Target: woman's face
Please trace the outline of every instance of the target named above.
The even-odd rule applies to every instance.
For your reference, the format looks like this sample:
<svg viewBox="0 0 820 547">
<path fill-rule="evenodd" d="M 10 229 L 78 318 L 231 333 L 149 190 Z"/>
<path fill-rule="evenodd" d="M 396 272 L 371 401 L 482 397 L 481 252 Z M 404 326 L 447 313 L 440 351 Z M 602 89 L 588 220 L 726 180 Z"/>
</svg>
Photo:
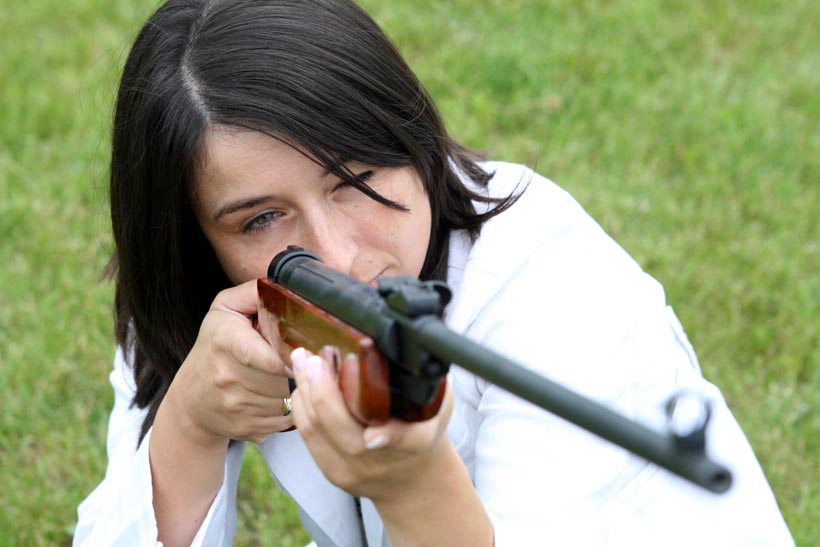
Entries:
<svg viewBox="0 0 820 547">
<path fill-rule="evenodd" d="M 406 207 L 409 211 L 396 210 L 379 203 L 327 172 L 324 167 L 284 143 L 258 132 L 219 127 L 209 132 L 205 141 L 205 155 L 193 188 L 193 208 L 203 231 L 213 248 L 225 272 L 234 284 L 265 276 L 271 259 L 289 245 L 297 245 L 320 256 L 327 265 L 358 280 L 375 286 L 380 276 L 407 274 L 416 277 L 420 274 L 426 253 L 431 229 L 430 205 L 421 180 L 414 168 L 383 168 L 349 162 L 347 166 L 357 177 L 372 171 L 366 182 L 377 193 Z"/>
</svg>

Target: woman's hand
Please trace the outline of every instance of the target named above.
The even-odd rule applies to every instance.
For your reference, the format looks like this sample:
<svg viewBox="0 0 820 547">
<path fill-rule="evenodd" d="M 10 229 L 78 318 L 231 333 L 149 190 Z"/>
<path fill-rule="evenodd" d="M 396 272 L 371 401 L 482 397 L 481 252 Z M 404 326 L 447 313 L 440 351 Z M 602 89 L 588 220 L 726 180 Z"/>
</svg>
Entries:
<svg viewBox="0 0 820 547">
<path fill-rule="evenodd" d="M 289 397 L 286 366 L 282 359 L 254 327 L 253 318 L 257 311 L 257 297 L 256 280 L 225 290 L 217 295 L 203 321 L 196 342 L 178 372 L 163 403 L 172 405 L 175 415 L 180 422 L 181 434 L 190 435 L 194 441 L 208 442 L 231 439 L 248 440 L 259 443 L 272 433 L 290 428 L 293 424 L 293 416 L 282 416 L 283 398 Z"/>
<path fill-rule="evenodd" d="M 293 392 L 293 414 L 298 429 L 318 466 L 329 480 L 351 494 L 370 498 L 378 510 L 393 545 L 423 545 L 480 546 L 493 544 L 493 528 L 463 463 L 447 437 L 446 430 L 453 406 L 453 397 L 449 385 L 437 416 L 423 422 L 409 423 L 392 420 L 377 426 L 362 426 L 347 410 L 331 363 L 332 351 L 316 356 L 299 347 L 291 355 L 298 388 Z"/>
<path fill-rule="evenodd" d="M 416 482 L 447 446 L 446 429 L 452 409 L 452 398 L 449 388 L 437 416 L 423 422 L 409 423 L 392 419 L 385 424 L 370 426 L 361 425 L 348 411 L 339 388 L 338 377 L 330 364 L 331 352 L 314 355 L 301 347 L 291 354 L 298 388 L 293 394 L 293 414 L 297 427 L 319 466 L 330 481 L 352 494 L 367 497 L 375 501 L 393 496 L 399 491 Z"/>
<path fill-rule="evenodd" d="M 289 396 L 285 365 L 274 349 L 254 328 L 253 318 L 257 311 L 256 280 L 220 292 L 203 320 L 196 342 L 178 371 L 158 410 L 151 435 L 149 450 L 152 474 L 153 502 L 160 541 L 167 546 L 190 544 L 223 480 L 226 452 L 230 438 L 260 442 L 272 433 L 289 428 L 293 423 L 293 416 L 282 416 L 283 398 Z"/>
</svg>

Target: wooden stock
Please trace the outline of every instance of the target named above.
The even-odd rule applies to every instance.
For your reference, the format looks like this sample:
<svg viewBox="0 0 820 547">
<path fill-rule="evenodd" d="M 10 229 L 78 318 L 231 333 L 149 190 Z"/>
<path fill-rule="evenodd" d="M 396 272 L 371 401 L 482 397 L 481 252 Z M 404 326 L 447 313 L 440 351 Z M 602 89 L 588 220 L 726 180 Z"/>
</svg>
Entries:
<svg viewBox="0 0 820 547">
<path fill-rule="evenodd" d="M 333 348 L 334 362 L 343 396 L 351 414 L 364 424 L 385 423 L 391 415 L 406 421 L 420 421 L 428 419 L 436 414 L 443 400 L 446 380 L 442 378 L 433 401 L 427 405 L 420 406 L 407 402 L 401 396 L 391 398 L 389 364 L 382 354 L 378 351 L 372 338 L 290 291 L 265 279 L 258 279 L 259 307 L 258 324 L 263 337 L 274 346 L 278 353 L 288 362 L 291 349 L 302 346 L 314 353 L 319 353 L 329 346 Z"/>
<path fill-rule="evenodd" d="M 389 365 L 376 349 L 371 338 L 290 291 L 265 279 L 258 279 L 258 291 L 260 300 L 259 311 L 259 323 L 262 334 L 286 360 L 292 348 L 303 347 L 316 354 L 328 346 L 332 346 L 337 357 L 334 363 L 340 382 L 340 387 L 349 410 L 362 423 L 383 423 L 388 420 L 390 408 Z M 344 369 L 351 366 L 355 367 L 357 362 L 359 370 L 358 374 Z M 280 340 L 289 347 L 276 347 Z"/>
</svg>

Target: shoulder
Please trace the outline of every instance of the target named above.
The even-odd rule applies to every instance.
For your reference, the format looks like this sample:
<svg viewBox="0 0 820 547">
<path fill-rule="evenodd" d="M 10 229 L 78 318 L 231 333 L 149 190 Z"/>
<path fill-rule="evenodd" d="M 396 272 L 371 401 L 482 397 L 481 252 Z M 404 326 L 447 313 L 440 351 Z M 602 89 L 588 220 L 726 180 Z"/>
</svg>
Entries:
<svg viewBox="0 0 820 547">
<path fill-rule="evenodd" d="M 557 292 L 563 297 L 553 301 L 553 305 L 572 302 L 572 297 L 593 293 L 612 295 L 622 293 L 625 286 L 656 285 L 620 245 L 612 239 L 569 193 L 550 180 L 521 165 L 499 162 L 486 162 L 481 167 L 494 174 L 486 190 L 491 197 L 518 196 L 514 204 L 505 211 L 485 223 L 477 240 L 473 244 L 465 234 L 457 232 L 452 235 L 448 277 L 455 294 L 453 313 L 457 315 L 474 315 L 484 303 L 514 284 L 524 292 L 537 289 L 540 293 Z M 458 299 L 459 293 L 469 292 L 469 299 Z M 466 304 L 470 311 L 455 309 Z M 469 318 L 461 317 L 462 323 Z"/>
<path fill-rule="evenodd" d="M 485 162 L 481 167 L 494 174 L 488 185 L 487 192 L 490 197 L 501 198 L 512 195 L 517 196 L 515 203 L 506 211 L 491 219 L 483 225 L 480 236 L 470 250 L 470 260 L 479 260 L 489 255 L 498 268 L 502 263 L 513 268 L 535 253 L 548 249 L 554 252 L 562 249 L 562 253 L 581 258 L 580 250 L 590 250 L 598 259 L 621 260 L 633 267 L 637 266 L 619 244 L 615 242 L 568 192 L 551 180 L 522 165 L 502 162 Z M 498 253 L 503 255 L 504 261 L 498 261 Z"/>
<path fill-rule="evenodd" d="M 626 355 L 651 341 L 635 334 L 640 323 L 666 317 L 666 300 L 662 286 L 644 271 L 628 253 L 601 228 L 568 193 L 550 180 L 524 168 L 501 165 L 497 173 L 504 173 L 499 180 L 508 189 L 525 175 L 526 185 L 515 204 L 483 225 L 479 238 L 472 244 L 464 234 L 452 234 L 448 280 L 454 295 L 445 316 L 449 327 L 470 337 L 521 363 L 530 363 L 542 373 L 584 390 L 602 400 L 619 396 L 632 378 L 643 373 Z M 624 366 L 610 366 L 616 353 L 623 356 Z"/>
</svg>

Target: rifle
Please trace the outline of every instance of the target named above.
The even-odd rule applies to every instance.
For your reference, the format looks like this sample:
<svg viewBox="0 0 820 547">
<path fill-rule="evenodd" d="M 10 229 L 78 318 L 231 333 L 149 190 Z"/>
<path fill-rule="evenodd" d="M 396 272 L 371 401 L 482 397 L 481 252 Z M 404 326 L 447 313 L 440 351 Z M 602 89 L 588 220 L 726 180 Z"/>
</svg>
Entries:
<svg viewBox="0 0 820 547">
<path fill-rule="evenodd" d="M 267 340 L 317 352 L 329 346 L 333 348 L 333 360 L 340 379 L 340 387 L 349 410 L 362 423 L 382 423 L 391 417 L 409 421 L 427 420 L 436 414 L 442 402 L 450 363 L 454 363 L 526 400 L 631 452 L 715 493 L 727 492 L 732 482 L 731 471 L 705 455 L 705 432 L 709 417 L 709 406 L 703 401 L 695 401 L 701 408 L 696 423 L 680 424 L 673 415 L 674 406 L 692 406 L 693 398 L 683 394 L 671 401 L 668 407 L 669 431 L 663 434 L 631 420 L 516 363 L 449 329 L 440 317 L 450 297 L 449 288 L 442 281 L 420 281 L 407 276 L 381 278 L 377 289 L 325 266 L 319 257 L 297 246 L 290 246 L 271 260 L 267 279 L 258 279 L 260 331 Z M 349 366 L 359 367 L 352 375 L 344 369 Z"/>
</svg>

